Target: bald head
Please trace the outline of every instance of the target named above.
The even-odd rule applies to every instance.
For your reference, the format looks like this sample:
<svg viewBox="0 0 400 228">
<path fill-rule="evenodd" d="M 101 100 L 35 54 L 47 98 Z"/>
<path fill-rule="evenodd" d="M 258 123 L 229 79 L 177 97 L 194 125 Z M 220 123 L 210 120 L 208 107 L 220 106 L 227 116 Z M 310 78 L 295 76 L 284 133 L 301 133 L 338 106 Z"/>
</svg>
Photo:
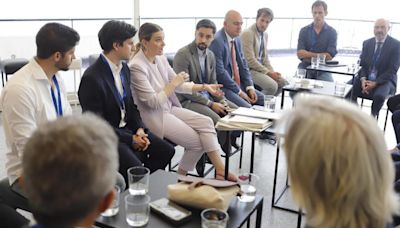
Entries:
<svg viewBox="0 0 400 228">
<path fill-rule="evenodd" d="M 226 13 L 224 21 L 224 28 L 227 34 L 232 38 L 234 38 L 240 35 L 243 22 L 242 17 L 239 12 L 238 12 L 234 10 L 231 10 Z"/>
<path fill-rule="evenodd" d="M 374 29 L 374 34 L 376 38 L 378 41 L 382 41 L 386 38 L 387 34 L 390 29 L 390 24 L 389 20 L 382 18 L 375 20 Z"/>
</svg>

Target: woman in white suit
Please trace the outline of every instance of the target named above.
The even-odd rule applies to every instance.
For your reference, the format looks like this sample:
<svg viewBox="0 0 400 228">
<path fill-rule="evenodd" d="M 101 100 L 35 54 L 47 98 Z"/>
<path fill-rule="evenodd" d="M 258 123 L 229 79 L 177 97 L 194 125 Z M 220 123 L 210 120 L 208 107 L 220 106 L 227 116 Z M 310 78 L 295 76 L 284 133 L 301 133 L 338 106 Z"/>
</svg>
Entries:
<svg viewBox="0 0 400 228">
<path fill-rule="evenodd" d="M 136 53 L 129 63 L 131 74 L 131 85 L 133 96 L 146 126 L 159 137 L 168 139 L 174 143 L 185 147 L 185 152 L 181 160 L 178 173 L 185 175 L 189 171 L 193 170 L 197 162 L 205 151 L 215 167 L 217 179 L 224 179 L 224 167 L 219 152 L 221 149 L 216 136 L 216 132 L 212 121 L 210 118 L 181 107 L 175 92 L 186 93 L 190 93 L 200 91 L 206 91 L 217 96 L 223 95 L 219 89 L 222 85 L 196 84 L 192 82 L 185 82 L 188 78 L 187 74 L 183 72 L 176 74 L 170 66 L 166 58 L 163 54 L 164 40 L 164 33 L 161 27 L 152 23 L 144 23 L 139 30 L 139 42 L 137 46 Z M 228 179 L 233 181 L 237 180 L 236 176 L 230 173 Z"/>
</svg>

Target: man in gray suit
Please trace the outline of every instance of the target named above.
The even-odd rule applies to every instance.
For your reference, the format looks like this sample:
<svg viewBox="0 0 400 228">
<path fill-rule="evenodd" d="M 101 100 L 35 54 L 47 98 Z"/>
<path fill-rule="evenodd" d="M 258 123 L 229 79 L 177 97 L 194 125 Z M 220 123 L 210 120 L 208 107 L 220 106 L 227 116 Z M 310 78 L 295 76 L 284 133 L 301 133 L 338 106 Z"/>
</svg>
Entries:
<svg viewBox="0 0 400 228">
<path fill-rule="evenodd" d="M 196 24 L 195 41 L 180 49 L 174 57 L 173 66 L 175 72 L 181 72 L 183 71 L 189 74 L 190 78 L 189 80 L 197 84 L 217 84 L 215 67 L 216 67 L 215 55 L 208 48 L 214 37 L 216 30 L 216 26 L 211 20 L 203 19 Z M 191 94 L 178 94 L 178 97 L 183 107 L 210 117 L 213 120 L 214 124 L 222 117 L 228 113 L 229 108 L 238 108 L 235 104 L 227 100 L 224 96 L 220 97 L 216 97 L 205 91 L 203 92 L 198 92 Z"/>
<path fill-rule="evenodd" d="M 259 86 L 264 94 L 269 95 L 278 95 L 281 91 L 282 87 L 287 84 L 287 81 L 282 77 L 280 73 L 275 71 L 271 65 L 267 52 L 268 33 L 266 31 L 269 25 L 272 21 L 274 17 L 272 10 L 268 8 L 262 8 L 257 11 L 256 23 L 255 23 L 241 34 L 241 38 L 242 42 L 244 55 L 248 63 L 251 75 L 256 86 Z"/>
</svg>

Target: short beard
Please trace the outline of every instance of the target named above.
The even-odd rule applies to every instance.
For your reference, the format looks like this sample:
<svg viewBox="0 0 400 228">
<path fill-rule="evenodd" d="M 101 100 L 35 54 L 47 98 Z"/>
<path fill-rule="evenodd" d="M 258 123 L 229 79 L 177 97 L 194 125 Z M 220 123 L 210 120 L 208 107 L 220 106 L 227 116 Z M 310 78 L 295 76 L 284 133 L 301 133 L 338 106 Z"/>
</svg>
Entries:
<svg viewBox="0 0 400 228">
<path fill-rule="evenodd" d="M 203 43 L 199 44 L 197 46 L 199 50 L 203 51 L 207 49 L 207 45 Z"/>
</svg>

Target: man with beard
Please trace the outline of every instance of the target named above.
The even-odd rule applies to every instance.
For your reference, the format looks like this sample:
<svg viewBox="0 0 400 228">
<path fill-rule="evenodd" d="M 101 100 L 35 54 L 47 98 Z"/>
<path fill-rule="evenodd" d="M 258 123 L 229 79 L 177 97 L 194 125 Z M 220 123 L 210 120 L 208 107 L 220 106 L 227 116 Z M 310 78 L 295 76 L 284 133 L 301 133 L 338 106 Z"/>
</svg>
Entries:
<svg viewBox="0 0 400 228">
<path fill-rule="evenodd" d="M 257 12 L 256 23 L 255 23 L 241 34 L 244 55 L 248 63 L 251 75 L 255 85 L 259 86 L 264 94 L 269 95 L 279 95 L 283 87 L 289 83 L 280 75 L 282 74 L 274 70 L 269 59 L 267 50 L 268 34 L 266 31 L 269 25 L 272 21 L 274 17 L 272 10 L 268 8 L 260 8 Z"/>
<path fill-rule="evenodd" d="M 374 37 L 364 41 L 362 51 L 360 57 L 360 66 L 362 67 L 358 76 L 354 79 L 352 99 L 355 103 L 358 97 L 372 99 L 371 113 L 373 116 L 377 116 L 386 98 L 389 94 L 393 94 L 396 89 L 397 79 L 397 74 L 400 64 L 400 42 L 387 34 L 390 29 L 390 24 L 388 20 L 383 19 L 379 19 L 375 21 L 374 30 Z"/>
<path fill-rule="evenodd" d="M 30 62 L 14 74 L 3 89 L 0 102 L 3 112 L 3 122 L 7 148 L 6 149 L 6 167 L 10 188 L 2 189 L 7 192 L 0 192 L 0 195 L 4 202 L 14 208 L 21 208 L 29 211 L 27 200 L 24 192 L 21 188 L 20 178 L 22 171 L 22 164 L 23 148 L 33 132 L 39 125 L 64 115 L 68 115 L 72 113 L 70 105 L 67 99 L 66 89 L 63 80 L 57 73 L 59 70 L 66 71 L 75 57 L 75 47 L 80 39 L 79 35 L 74 29 L 58 23 L 48 23 L 41 28 L 36 36 L 37 54 Z"/>
<path fill-rule="evenodd" d="M 214 54 L 208 48 L 214 37 L 216 30 L 216 26 L 211 20 L 203 19 L 196 24 L 195 39 L 193 42 L 182 48 L 178 51 L 174 58 L 173 67 L 175 72 L 181 72 L 183 71 L 189 74 L 190 78 L 189 80 L 197 84 L 217 84 L 215 67 L 216 63 Z M 191 94 L 177 94 L 180 101 L 183 107 L 210 117 L 213 120 L 214 124 L 219 120 L 221 116 L 226 116 L 228 108 L 238 108 L 235 104 L 227 100 L 224 96 L 216 97 L 210 94 L 206 91 L 202 91 Z"/>
<path fill-rule="evenodd" d="M 215 24 L 210 19 L 203 19 L 198 22 L 196 26 L 195 39 L 193 42 L 182 48 L 178 51 L 174 58 L 173 67 L 175 72 L 181 72 L 183 71 L 189 74 L 189 80 L 197 84 L 218 84 L 216 78 L 216 60 L 213 52 L 208 49 L 208 48 L 214 37 L 216 30 Z M 210 117 L 213 121 L 215 125 L 220 118 L 228 114 L 228 109 L 234 109 L 238 108 L 235 104 L 225 98 L 225 96 L 217 97 L 210 94 L 206 91 L 202 91 L 191 94 L 177 94 L 178 97 L 183 107 Z M 233 132 L 231 141 L 233 146 L 237 149 L 236 139 L 240 134 L 240 132 Z M 218 133 L 218 137 L 220 144 L 224 144 L 223 134 Z"/>
</svg>

